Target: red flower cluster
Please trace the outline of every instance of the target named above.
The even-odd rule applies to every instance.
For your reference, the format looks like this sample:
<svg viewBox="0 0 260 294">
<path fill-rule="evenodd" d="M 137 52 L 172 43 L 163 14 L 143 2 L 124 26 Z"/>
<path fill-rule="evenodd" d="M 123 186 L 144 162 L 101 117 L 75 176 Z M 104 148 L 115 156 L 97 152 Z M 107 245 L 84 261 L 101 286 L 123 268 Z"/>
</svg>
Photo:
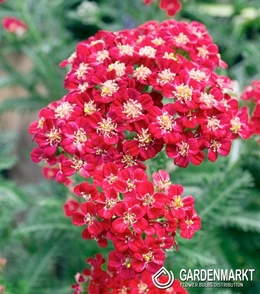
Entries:
<svg viewBox="0 0 260 294">
<path fill-rule="evenodd" d="M 163 266 L 165 259 L 165 250 L 177 246 L 175 239 L 176 231 L 180 229 L 180 235 L 184 238 L 192 238 L 195 231 L 200 229 L 200 219 L 194 208 L 194 200 L 192 196 L 182 197 L 183 189 L 181 185 L 171 184 L 168 173 L 161 170 L 153 175 L 154 183 L 150 182 L 142 169 L 127 168 L 118 170 L 118 166 L 114 163 L 106 163 L 103 168 L 94 174 L 94 185 L 84 182 L 75 186 L 74 191 L 78 196 L 82 197 L 85 201 L 79 205 L 74 201 L 70 200 L 64 207 L 66 215 L 72 217 L 73 224 L 80 226 L 86 226 L 81 236 L 85 239 L 95 239 L 101 247 L 106 247 L 108 238 L 113 243 L 115 250 L 109 253 L 108 264 L 109 271 L 123 279 L 135 279 L 136 275 L 146 270 L 152 274 L 159 270 Z"/>
<path fill-rule="evenodd" d="M 52 103 L 39 112 L 40 120 L 31 125 L 30 130 L 39 146 L 32 151 L 32 159 L 36 162 L 44 161 L 52 165 L 58 162 L 59 170 L 56 177 L 59 182 L 65 182 L 67 178 L 77 171 L 84 177 L 92 177 L 96 168 L 107 162 L 116 162 L 119 167 L 144 167 L 142 162 L 157 155 L 166 146 L 167 155 L 174 159 L 174 163 L 184 168 L 191 162 L 197 165 L 203 161 L 204 156 L 203 149 L 207 149 L 209 159 L 214 162 L 218 155 L 228 155 L 232 142 L 238 135 L 245 139 L 248 135 L 247 108 L 238 110 L 238 102 L 227 93 L 229 82 L 228 77 L 216 75 L 213 71 L 215 67 L 223 64 L 219 56 L 218 49 L 202 25 L 196 22 L 188 23 L 169 20 L 159 24 L 153 20 L 135 29 L 113 32 L 101 31 L 87 40 L 78 44 L 76 52 L 60 65 L 64 66 L 71 63 L 72 67 L 65 80 L 65 86 L 70 92 L 60 100 Z"/>
<path fill-rule="evenodd" d="M 246 101 L 253 101 L 254 108 L 251 118 L 250 116 L 249 127 L 252 134 L 260 135 L 260 80 L 254 80 L 253 82 L 252 80 L 252 85 L 249 85 L 245 87 L 243 92 L 240 98 Z"/>
<path fill-rule="evenodd" d="M 95 239 L 101 247 L 105 247 L 110 239 L 116 249 L 108 254 L 108 270 L 110 274 L 101 272 L 99 263 L 89 275 L 91 279 L 88 293 L 98 293 L 96 283 L 111 278 L 122 288 L 128 289 L 151 283 L 146 276 L 156 272 L 164 263 L 166 249 L 177 248 L 175 236 L 178 229 L 183 238 L 192 238 L 195 231 L 200 229 L 200 220 L 194 209 L 194 200 L 192 196 L 182 197 L 183 190 L 182 186 L 170 183 L 169 176 L 164 170 L 153 174 L 153 183 L 149 181 L 144 171 L 146 167 L 143 162 L 154 157 L 165 147 L 166 153 L 178 166 L 185 167 L 190 163 L 198 165 L 203 161 L 205 148 L 208 152 L 208 157 L 212 162 L 217 159 L 218 154 L 227 155 L 231 147 L 231 141 L 238 137 L 247 138 L 249 134 L 247 122 L 248 116 L 246 108 L 238 109 L 238 102 L 228 94 L 230 80 L 226 77 L 217 75 L 214 71 L 216 66 L 226 66 L 221 59 L 216 46 L 202 24 L 195 22 L 187 23 L 169 20 L 160 24 L 153 20 L 134 29 L 117 32 L 100 31 L 94 36 L 78 44 L 76 50 L 61 66 L 72 65 L 63 85 L 70 91 L 63 98 L 50 104 L 39 112 L 39 120 L 31 124 L 30 131 L 38 145 L 31 153 L 33 162 L 43 162 L 49 165 L 44 170 L 45 176 L 66 184 L 72 183 L 70 177 L 77 173 L 83 178 L 93 178 L 93 184 L 82 182 L 74 187 L 75 194 L 82 197 L 82 201 L 69 200 L 64 207 L 65 215 L 72 217 L 73 224 L 86 227 L 81 235 L 85 239 Z M 74 293 L 79 293 L 80 285 L 76 284 Z M 159 293 L 157 289 L 150 293 Z"/>
<path fill-rule="evenodd" d="M 75 276 L 76 282 L 72 287 L 74 290 L 74 294 L 86 293 L 83 291 L 88 285 L 88 293 L 102 294 L 115 293 L 136 294 L 140 293 L 155 294 L 162 294 L 166 292 L 170 294 L 187 294 L 187 291 L 181 287 L 179 280 L 175 280 L 172 286 L 165 290 L 167 291 L 156 288 L 152 281 L 151 273 L 145 270 L 142 274 L 137 275 L 135 279 L 131 280 L 123 280 L 116 274 L 110 271 L 106 272 L 101 267 L 105 262 L 105 260 L 101 254 L 96 254 L 95 259 L 91 258 L 87 259 L 87 261 L 92 267 L 92 271 L 88 268 L 85 269 L 82 274 L 78 274 Z M 159 281 L 164 284 L 167 280 L 165 282 L 165 277 L 161 276 Z"/>
<path fill-rule="evenodd" d="M 28 28 L 25 22 L 17 18 L 9 16 L 2 18 L 2 25 L 4 29 L 8 32 L 12 33 L 20 37 L 23 36 L 28 29 Z"/>
<path fill-rule="evenodd" d="M 176 14 L 181 8 L 181 2 L 180 4 L 179 0 L 160 0 L 160 1 L 159 5 L 160 9 L 165 10 L 167 15 L 170 16 L 172 16 Z M 148 5 L 155 1 L 153 0 L 143 0 L 145 5 Z"/>
</svg>

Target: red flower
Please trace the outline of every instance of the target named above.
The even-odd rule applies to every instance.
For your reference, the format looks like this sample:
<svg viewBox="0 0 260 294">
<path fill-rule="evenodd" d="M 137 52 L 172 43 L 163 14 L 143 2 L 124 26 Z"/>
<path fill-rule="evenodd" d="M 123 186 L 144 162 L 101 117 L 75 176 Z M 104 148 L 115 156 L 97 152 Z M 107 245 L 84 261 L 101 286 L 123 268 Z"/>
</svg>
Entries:
<svg viewBox="0 0 260 294">
<path fill-rule="evenodd" d="M 91 202 L 85 202 L 80 205 L 80 208 L 82 212 L 75 212 L 72 216 L 72 221 L 74 225 L 81 226 L 87 224 L 88 226 L 88 232 L 93 236 L 98 236 L 98 234 L 102 232 L 103 228 L 101 224 L 97 219 L 96 212 L 97 214 L 97 208 L 95 204 Z"/>
<path fill-rule="evenodd" d="M 145 213 L 141 206 L 137 204 L 131 205 L 126 202 L 119 202 L 115 208 L 115 213 L 118 217 L 117 219 L 113 221 L 112 226 L 115 231 L 116 232 L 121 233 L 125 232 L 128 228 L 132 228 L 137 234 L 141 234 L 144 231 L 148 224 L 144 217 Z"/>
<path fill-rule="evenodd" d="M 117 270 L 119 273 L 120 278 L 121 278 L 129 280 L 134 279 L 136 275 L 136 273 L 132 266 L 133 260 L 133 253 L 130 251 L 126 251 L 122 253 L 118 251 L 110 251 L 108 257 L 108 266 L 112 268 Z"/>
<path fill-rule="evenodd" d="M 188 238 L 188 239 L 192 238 L 196 230 L 200 230 L 201 226 L 201 221 L 199 215 L 198 217 L 196 213 L 194 210 L 190 210 L 189 212 L 188 210 L 186 217 L 183 219 L 181 219 L 179 224 L 180 228 L 180 235 L 184 238 Z"/>
<path fill-rule="evenodd" d="M 163 170 L 159 170 L 157 174 L 157 172 L 155 172 L 152 174 L 153 182 L 155 186 L 155 190 L 158 191 L 163 192 L 167 192 L 169 187 L 171 184 L 169 173 Z"/>
<path fill-rule="evenodd" d="M 170 221 L 174 218 L 181 219 L 185 218 L 186 214 L 186 211 L 191 210 L 194 208 L 194 200 L 192 196 L 187 196 L 182 198 L 181 196 L 183 192 L 183 187 L 180 185 L 171 185 L 168 190 L 168 199 L 170 200 L 169 204 L 168 204 L 170 208 L 169 212 L 166 216 Z"/>
<path fill-rule="evenodd" d="M 129 284 L 131 289 L 131 292 L 134 294 L 144 293 L 155 294 L 159 291 L 158 290 L 153 283 L 152 278 L 152 274 L 146 270 L 145 269 L 137 279 L 137 277 L 133 280 L 131 280 Z M 165 290 L 164 291 L 165 293 Z"/>
<path fill-rule="evenodd" d="M 54 167 L 43 167 L 42 170 L 43 174 L 45 178 L 51 180 L 56 178 L 56 174 L 58 173 L 59 169 Z"/>
<path fill-rule="evenodd" d="M 162 267 L 166 257 L 165 253 L 162 249 L 156 248 L 150 248 L 147 246 L 143 246 L 139 251 L 134 253 L 136 260 L 133 264 L 134 269 L 138 272 L 142 272 L 145 268 L 148 272 L 154 273 L 160 269 Z"/>
<path fill-rule="evenodd" d="M 64 213 L 67 217 L 69 217 L 73 215 L 73 213 L 75 213 L 78 209 L 80 206 L 80 204 L 76 201 L 72 199 L 68 199 L 70 200 L 67 200 L 63 207 Z"/>
<path fill-rule="evenodd" d="M 55 155 L 50 156 L 46 156 L 41 148 L 35 147 L 31 152 L 31 158 L 33 162 L 38 163 L 42 161 L 49 164 L 50 165 L 54 165 L 57 161 L 57 159 Z"/>
<path fill-rule="evenodd" d="M 131 231 L 131 230 L 128 229 L 122 233 L 117 233 L 116 235 L 112 234 L 111 233 L 110 239 L 112 240 L 115 247 L 118 251 L 123 252 L 129 249 L 135 252 L 139 251 L 143 244 L 144 243 L 140 235 L 133 234 Z"/>
<path fill-rule="evenodd" d="M 200 146 L 201 142 L 197 139 L 194 138 L 192 134 L 187 132 L 186 136 L 182 134 L 180 141 L 179 141 L 174 144 L 170 144 L 166 145 L 166 151 L 167 155 L 171 158 L 174 158 L 174 163 L 179 166 L 184 167 L 186 167 L 189 163 L 190 160 L 193 164 L 198 165 L 203 161 L 204 155 L 202 151 L 200 150 Z"/>
<path fill-rule="evenodd" d="M 120 200 L 119 196 L 116 190 L 112 188 L 110 190 L 106 189 L 106 191 L 102 193 L 97 201 L 98 204 L 101 204 L 101 206 L 98 210 L 98 215 L 99 217 L 103 217 L 105 219 L 112 219 L 115 213 L 115 208 L 117 204 Z"/>
<path fill-rule="evenodd" d="M 179 134 L 183 131 L 183 127 L 180 118 L 174 119 L 174 116 L 176 112 L 175 110 L 175 106 L 172 104 L 167 104 L 160 109 L 160 108 L 155 106 L 150 108 L 148 112 L 150 117 L 152 121 L 149 125 L 149 130 L 153 137 L 158 139 L 162 138 L 163 139 L 165 143 L 173 143 L 179 140 L 180 136 Z"/>
<path fill-rule="evenodd" d="M 141 120 L 133 123 L 134 127 L 137 132 L 137 134 L 134 140 L 129 140 L 124 143 L 124 146 L 129 152 L 132 156 L 140 156 L 142 160 L 147 160 L 147 159 L 155 157 L 155 156 L 163 147 L 163 143 L 161 139 L 156 139 L 154 138 L 149 130 L 149 124 L 147 120 Z"/>
<path fill-rule="evenodd" d="M 161 0 L 160 5 L 160 7 L 162 10 L 166 10 L 168 16 L 172 16 L 176 14 L 176 12 L 180 10 L 181 6 L 181 5 L 178 0 Z"/>
<path fill-rule="evenodd" d="M 233 133 L 235 137 L 237 134 L 244 139 L 246 139 L 251 136 L 248 126 L 248 108 L 246 107 L 242 107 L 237 113 L 230 121 L 230 125 L 231 125 L 230 129 L 232 133 Z"/>
<path fill-rule="evenodd" d="M 75 194 L 76 194 L 81 197 L 86 201 L 92 201 L 96 200 L 99 196 L 99 194 L 97 188 L 93 185 L 92 185 L 87 182 L 84 182 L 80 184 L 76 186 L 75 186 L 74 190 Z"/>
<path fill-rule="evenodd" d="M 24 35 L 28 28 L 25 22 L 17 18 L 8 16 L 2 19 L 2 25 L 4 29 L 8 32 L 12 33 L 20 37 L 20 36 Z"/>
<path fill-rule="evenodd" d="M 59 170 L 56 175 L 56 180 L 60 183 L 64 183 L 66 184 L 68 180 L 68 177 L 73 175 L 76 171 L 74 167 L 73 169 L 73 164 L 71 160 L 66 158 L 63 153 L 58 157 L 59 166 Z"/>
<path fill-rule="evenodd" d="M 88 122 L 91 129 L 90 131 L 103 137 L 104 143 L 108 145 L 112 145 L 118 143 L 119 139 L 122 140 L 124 137 L 123 131 L 124 129 L 123 120 L 118 117 L 117 116 L 114 111 L 109 111 L 104 119 L 101 114 L 97 112 L 92 115 L 90 120 Z"/>
<path fill-rule="evenodd" d="M 84 155 L 85 151 L 85 145 L 87 141 L 88 137 L 87 135 L 88 129 L 88 121 L 87 119 L 83 117 L 79 117 L 74 121 L 69 122 L 65 124 L 62 128 L 62 133 L 64 137 L 62 141 L 62 146 L 67 153 L 72 154 L 76 153 L 77 150 L 81 155 Z"/>
<path fill-rule="evenodd" d="M 107 190 L 113 187 L 116 191 L 123 192 L 126 190 L 127 184 L 123 181 L 119 179 L 118 175 L 119 171 L 118 166 L 114 163 L 111 162 L 104 164 L 102 170 L 96 171 L 94 175 L 94 183 L 99 185 L 105 190 Z"/>
<path fill-rule="evenodd" d="M 148 177 L 146 173 L 141 169 L 137 168 L 137 169 L 124 168 L 119 171 L 118 177 L 120 180 L 121 181 L 125 183 L 124 200 L 129 201 L 133 199 L 136 199 L 136 188 L 138 184 L 144 182 L 148 181 Z"/>
<path fill-rule="evenodd" d="M 165 194 L 161 193 L 154 193 L 154 187 L 152 183 L 150 182 L 143 182 L 139 184 L 138 184 L 136 189 L 138 196 L 136 197 L 141 203 L 143 208 L 146 212 L 149 219 L 154 219 L 158 218 L 163 215 L 164 211 L 165 203 Z"/>
<path fill-rule="evenodd" d="M 204 142 L 204 143 L 208 149 L 208 159 L 213 162 L 215 162 L 218 156 L 218 154 L 221 154 L 222 156 L 226 156 L 229 154 L 231 147 L 231 140 L 226 138 L 220 139 L 214 138 L 216 139 L 210 138 L 208 142 L 206 138 Z"/>
<path fill-rule="evenodd" d="M 172 16 L 176 14 L 181 8 L 181 5 L 178 0 L 161 0 L 159 5 L 160 9 L 165 10 L 168 16 Z M 155 1 L 153 0 L 143 0 L 144 4 L 147 5 L 148 5 Z"/>
<path fill-rule="evenodd" d="M 147 93 L 141 94 L 140 96 L 140 93 L 134 89 L 130 88 L 126 93 L 126 95 L 123 95 L 118 99 L 112 103 L 111 107 L 116 109 L 115 110 L 116 114 L 123 119 L 127 121 L 127 128 L 129 128 L 128 124 L 138 120 L 146 118 L 145 117 L 144 112 L 148 110 L 153 104 L 153 101 L 151 96 Z"/>
</svg>

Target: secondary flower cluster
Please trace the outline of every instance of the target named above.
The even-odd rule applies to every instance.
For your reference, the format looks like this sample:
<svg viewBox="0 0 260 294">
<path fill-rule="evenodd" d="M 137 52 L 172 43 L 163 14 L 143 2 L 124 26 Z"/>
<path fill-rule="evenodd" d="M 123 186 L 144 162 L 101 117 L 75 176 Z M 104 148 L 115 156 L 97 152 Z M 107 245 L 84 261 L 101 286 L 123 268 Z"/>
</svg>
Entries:
<svg viewBox="0 0 260 294">
<path fill-rule="evenodd" d="M 5 31 L 12 33 L 20 37 L 24 35 L 28 29 L 28 28 L 25 22 L 15 17 L 7 16 L 2 19 L 2 25 Z"/>
<path fill-rule="evenodd" d="M 167 15 L 170 16 L 172 16 L 176 14 L 181 8 L 181 2 L 180 4 L 179 0 L 160 0 L 160 1 L 159 5 L 160 9 L 165 10 Z M 144 4 L 148 5 L 155 1 L 153 0 L 143 0 Z"/>
<path fill-rule="evenodd" d="M 176 165 L 185 167 L 191 162 L 197 165 L 203 161 L 204 156 L 203 149 L 207 150 L 209 159 L 214 162 L 219 154 L 225 155 L 229 153 L 232 140 L 239 136 L 245 138 L 249 135 L 247 123 L 248 117 L 246 108 L 238 109 L 238 102 L 228 94 L 229 79 L 213 72 L 214 68 L 223 64 L 220 58 L 217 46 L 213 43 L 204 26 L 196 22 L 188 23 L 169 20 L 162 23 L 151 21 L 135 29 L 114 32 L 100 31 L 94 36 L 85 41 L 79 43 L 76 50 L 61 66 L 73 65 L 65 80 L 65 87 L 70 91 L 63 98 L 50 104 L 39 112 L 40 120 L 31 124 L 30 131 L 39 146 L 32 151 L 32 159 L 36 162 L 45 161 L 51 165 L 58 163 L 57 181 L 63 182 L 78 170 L 83 177 L 92 177 L 96 168 L 107 162 L 116 162 L 119 167 L 144 167 L 142 162 L 157 155 L 165 147 L 168 157 L 173 158 Z"/>
<path fill-rule="evenodd" d="M 75 186 L 74 192 L 85 200 L 83 203 L 79 204 L 73 200 L 69 200 L 64 207 L 66 215 L 72 217 L 73 224 L 79 226 L 86 226 L 81 235 L 85 239 L 95 239 L 101 247 L 106 247 L 108 239 L 112 241 L 115 250 L 110 252 L 108 258 L 108 270 L 120 279 L 131 280 L 144 271 L 153 274 L 163 266 L 165 259 L 165 250 L 173 247 L 178 248 L 175 239 L 177 230 L 180 230 L 180 235 L 184 238 L 192 238 L 195 231 L 200 229 L 200 219 L 194 208 L 194 200 L 192 196 L 182 197 L 183 189 L 181 185 L 171 184 L 168 172 L 161 170 L 153 175 L 153 183 L 149 181 L 145 172 L 141 169 L 126 168 L 118 170 L 118 166 L 114 163 L 106 163 L 101 170 L 95 172 L 93 185 L 85 182 Z"/>
<path fill-rule="evenodd" d="M 134 280 L 122 280 L 116 275 L 112 272 L 107 272 L 103 270 L 101 266 L 105 263 L 105 260 L 101 254 L 96 254 L 95 259 L 91 258 L 87 259 L 87 261 L 92 267 L 92 269 L 86 268 L 82 274 L 78 274 L 75 276 L 76 282 L 72 287 L 74 290 L 74 294 L 83 293 L 87 285 L 89 293 L 101 294 L 116 293 L 122 293 L 126 294 L 135 293 L 158 294 L 162 294 L 166 292 L 170 294 L 187 294 L 187 291 L 181 287 L 179 280 L 176 279 L 171 287 L 169 287 L 166 291 L 156 288 L 152 281 L 151 273 L 147 271 L 142 272 L 142 274 L 137 276 Z M 159 280 L 160 283 L 165 283 L 168 281 L 168 277 L 161 276 Z"/>
<path fill-rule="evenodd" d="M 253 103 L 254 108 L 252 114 L 251 118 L 250 116 L 249 126 L 251 134 L 260 135 L 260 80 L 254 80 L 253 82 L 252 80 L 252 85 L 249 85 L 245 87 L 243 92 L 240 98 L 246 101 L 252 101 Z"/>
</svg>

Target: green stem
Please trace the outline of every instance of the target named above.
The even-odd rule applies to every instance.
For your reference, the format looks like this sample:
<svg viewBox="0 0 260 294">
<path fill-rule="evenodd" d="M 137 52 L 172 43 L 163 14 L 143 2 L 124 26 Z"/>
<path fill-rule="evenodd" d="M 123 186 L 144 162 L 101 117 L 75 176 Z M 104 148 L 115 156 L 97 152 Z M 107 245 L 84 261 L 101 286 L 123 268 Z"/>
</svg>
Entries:
<svg viewBox="0 0 260 294">
<path fill-rule="evenodd" d="M 22 0 L 18 0 L 18 9 L 20 10 L 22 17 L 26 24 L 28 28 L 28 32 L 29 32 L 32 38 L 37 45 L 39 45 L 40 41 L 40 36 L 37 29 L 34 25 L 34 24 L 31 19 L 32 19 L 26 7 L 26 2 Z"/>
</svg>

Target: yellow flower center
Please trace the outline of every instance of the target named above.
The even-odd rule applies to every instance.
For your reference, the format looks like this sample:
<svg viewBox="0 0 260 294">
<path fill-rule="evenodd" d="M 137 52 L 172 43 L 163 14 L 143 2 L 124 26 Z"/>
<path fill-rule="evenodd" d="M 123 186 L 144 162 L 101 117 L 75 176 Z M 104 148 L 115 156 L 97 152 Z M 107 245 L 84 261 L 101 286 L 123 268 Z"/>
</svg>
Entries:
<svg viewBox="0 0 260 294">
<path fill-rule="evenodd" d="M 182 141 L 181 146 L 179 147 L 177 147 L 177 149 L 180 155 L 184 157 L 188 156 L 188 153 L 189 147 L 188 143 Z"/>
<path fill-rule="evenodd" d="M 231 120 L 230 122 L 231 124 L 230 130 L 234 133 L 237 134 L 241 128 L 241 124 L 240 119 L 239 117 L 236 117 L 232 119 Z"/>
<path fill-rule="evenodd" d="M 107 119 L 104 118 L 101 123 L 100 121 L 98 124 L 97 132 L 98 132 L 103 135 L 110 136 L 114 134 L 117 126 L 116 124 L 112 122 L 111 118 L 107 118 Z"/>
</svg>

